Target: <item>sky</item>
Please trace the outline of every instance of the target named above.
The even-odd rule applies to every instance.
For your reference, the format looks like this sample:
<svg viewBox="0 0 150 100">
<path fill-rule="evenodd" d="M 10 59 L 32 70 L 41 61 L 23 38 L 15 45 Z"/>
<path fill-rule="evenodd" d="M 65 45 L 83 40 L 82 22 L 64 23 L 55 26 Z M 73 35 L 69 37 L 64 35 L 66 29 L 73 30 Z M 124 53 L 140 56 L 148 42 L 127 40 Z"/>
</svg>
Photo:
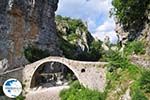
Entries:
<svg viewBox="0 0 150 100">
<path fill-rule="evenodd" d="M 109 36 L 111 42 L 115 43 L 117 40 L 116 34 L 114 30 L 115 28 L 115 24 L 114 19 L 109 17 L 109 12 L 112 7 L 111 2 L 113 0 L 59 0 L 58 8 L 56 12 L 57 15 L 60 15 L 82 20 L 88 24 L 88 29 L 94 37 L 98 38 L 103 41 L 105 37 L 105 36 Z"/>
</svg>

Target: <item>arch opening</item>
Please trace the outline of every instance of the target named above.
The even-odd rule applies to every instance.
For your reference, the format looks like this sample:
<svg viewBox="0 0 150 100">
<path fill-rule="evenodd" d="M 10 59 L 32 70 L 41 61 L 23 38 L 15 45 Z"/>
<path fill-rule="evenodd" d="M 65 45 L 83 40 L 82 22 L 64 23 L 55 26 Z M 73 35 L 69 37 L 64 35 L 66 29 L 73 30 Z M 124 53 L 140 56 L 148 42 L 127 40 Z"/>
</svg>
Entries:
<svg viewBox="0 0 150 100">
<path fill-rule="evenodd" d="M 44 63 L 38 67 L 34 73 L 32 78 L 31 81 L 30 88 L 40 87 L 41 85 L 42 89 L 44 87 L 49 87 L 64 86 L 68 85 L 73 81 L 77 80 L 77 78 L 72 70 L 67 66 L 61 63 L 57 62 L 50 61 L 52 62 L 48 62 Z"/>
<path fill-rule="evenodd" d="M 81 68 L 81 73 L 84 73 L 85 71 L 84 67 L 82 70 Z"/>
</svg>

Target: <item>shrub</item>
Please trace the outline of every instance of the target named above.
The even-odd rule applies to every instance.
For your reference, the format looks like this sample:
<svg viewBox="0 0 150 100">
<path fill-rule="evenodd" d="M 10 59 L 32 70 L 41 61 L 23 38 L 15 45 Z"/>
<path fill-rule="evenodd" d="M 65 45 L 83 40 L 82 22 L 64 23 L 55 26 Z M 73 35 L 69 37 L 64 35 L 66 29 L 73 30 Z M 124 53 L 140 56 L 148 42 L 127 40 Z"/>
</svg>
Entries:
<svg viewBox="0 0 150 100">
<path fill-rule="evenodd" d="M 148 100 L 147 96 L 146 98 L 144 94 L 145 93 L 143 93 L 139 90 L 135 90 L 132 96 L 132 100 Z"/>
<path fill-rule="evenodd" d="M 100 41 L 95 41 L 91 42 L 91 44 L 89 46 L 89 51 L 82 52 L 82 53 L 78 55 L 78 59 L 84 61 L 98 61 L 101 57 L 102 59 L 102 54 L 103 50 L 101 46 L 102 44 L 102 42 Z"/>
<path fill-rule="evenodd" d="M 80 35 L 73 33 L 71 34 L 69 34 L 67 38 L 69 42 L 70 40 L 70 42 L 77 41 L 80 37 Z"/>
<path fill-rule="evenodd" d="M 25 100 L 25 97 L 21 95 L 19 96 L 14 100 Z"/>
<path fill-rule="evenodd" d="M 143 91 L 144 89 L 144 92 L 148 93 L 146 92 L 150 93 L 150 71 L 148 70 L 149 71 L 144 71 L 142 74 L 141 78 L 140 79 L 140 87 Z"/>
<path fill-rule="evenodd" d="M 135 65 L 131 64 L 127 56 L 126 58 L 126 56 L 131 54 L 133 53 L 137 54 L 141 54 L 145 53 L 144 46 L 143 42 L 139 41 L 134 41 L 132 42 L 128 42 L 124 51 L 124 54 L 126 55 L 123 56 L 117 51 L 110 50 L 106 52 L 105 53 L 103 56 L 104 59 L 109 62 L 109 66 L 108 64 L 109 67 L 110 65 L 109 70 L 112 70 L 118 68 L 130 68 L 128 67 L 133 66 Z"/>
<path fill-rule="evenodd" d="M 126 47 L 125 50 L 126 54 L 128 55 L 133 53 L 138 54 L 144 54 L 145 52 L 144 47 L 144 43 L 140 41 L 132 41 L 134 42 L 129 42 Z"/>
<path fill-rule="evenodd" d="M 120 23 L 121 23 L 124 29 L 124 30 L 129 32 L 133 30 L 135 30 L 139 32 L 141 30 L 141 26 L 142 28 L 144 27 L 144 23 L 148 21 L 148 15 L 146 13 L 148 10 L 150 2 L 150 0 L 143 0 L 145 1 L 141 0 L 113 0 L 112 3 L 112 4 L 114 7 L 112 10 L 112 14 L 116 16 L 119 22 Z M 138 36 L 136 31 L 134 34 L 135 37 Z"/>
<path fill-rule="evenodd" d="M 65 23 L 63 22 L 67 23 L 68 26 L 67 27 L 69 28 L 67 34 L 75 33 L 76 29 L 79 27 L 85 30 L 87 30 L 87 28 L 84 24 L 81 19 L 73 19 L 69 17 L 63 17 L 59 15 L 57 15 L 56 18 L 55 16 L 56 22 L 61 23 L 59 22 Z"/>
<path fill-rule="evenodd" d="M 76 57 L 75 53 L 77 49 L 77 46 L 73 44 L 70 43 L 61 37 L 59 35 L 60 39 L 59 37 L 60 41 L 60 45 L 59 45 L 61 50 L 63 51 L 63 56 L 64 54 L 66 58 L 72 59 L 76 59 Z"/>
<path fill-rule="evenodd" d="M 61 91 L 60 95 L 61 99 L 62 100 L 104 100 L 105 98 L 105 96 L 101 93 L 97 92 L 99 91 L 94 91 L 93 89 L 93 91 L 87 88 L 85 88 L 81 85 L 80 84 L 80 83 L 76 81 L 76 82 L 73 83 L 69 89 Z"/>
<path fill-rule="evenodd" d="M 45 51 L 39 49 L 36 47 L 32 45 L 30 45 L 24 49 L 24 54 L 26 58 L 30 63 L 31 61 L 31 63 L 46 57 L 50 56 L 49 52 L 47 50 L 43 50 Z"/>
<path fill-rule="evenodd" d="M 130 64 L 127 58 L 126 57 L 122 57 L 120 53 L 115 51 L 110 50 L 110 51 L 107 52 L 104 56 L 105 60 L 109 62 L 108 69 L 111 70 L 119 68 L 124 68 L 122 69 L 127 68 L 131 65 Z"/>
</svg>

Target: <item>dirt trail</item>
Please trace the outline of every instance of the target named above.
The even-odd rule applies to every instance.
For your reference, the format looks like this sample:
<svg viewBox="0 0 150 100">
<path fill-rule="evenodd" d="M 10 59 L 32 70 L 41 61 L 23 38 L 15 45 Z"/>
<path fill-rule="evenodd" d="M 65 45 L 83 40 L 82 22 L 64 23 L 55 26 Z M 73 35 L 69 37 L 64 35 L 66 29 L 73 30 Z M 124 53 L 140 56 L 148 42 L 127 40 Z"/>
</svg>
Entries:
<svg viewBox="0 0 150 100">
<path fill-rule="evenodd" d="M 69 86 L 58 86 L 58 87 L 44 88 L 40 89 L 40 88 L 35 91 L 35 90 L 30 91 L 26 96 L 26 99 L 24 100 L 60 100 L 59 94 L 62 89 L 69 88 Z"/>
</svg>

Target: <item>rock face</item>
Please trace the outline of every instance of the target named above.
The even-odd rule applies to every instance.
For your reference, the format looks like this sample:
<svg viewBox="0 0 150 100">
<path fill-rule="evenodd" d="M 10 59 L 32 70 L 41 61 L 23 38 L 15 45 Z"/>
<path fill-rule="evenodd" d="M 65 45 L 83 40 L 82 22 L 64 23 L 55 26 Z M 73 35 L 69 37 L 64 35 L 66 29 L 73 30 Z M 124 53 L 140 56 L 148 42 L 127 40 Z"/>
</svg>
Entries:
<svg viewBox="0 0 150 100">
<path fill-rule="evenodd" d="M 119 100 L 131 100 L 130 91 L 130 89 L 127 89 L 125 93 Z"/>
<path fill-rule="evenodd" d="M 9 69 L 13 69 L 14 67 L 18 67 L 22 65 L 27 64 L 28 62 L 24 56 L 24 48 L 28 46 L 28 44 L 34 44 L 40 49 L 47 49 L 50 53 L 52 55 L 61 55 L 61 52 L 58 47 L 58 38 L 56 32 L 56 28 L 54 20 L 55 20 L 55 12 L 57 8 L 57 6 L 58 0 L 1 0 L 0 3 L 0 8 L 1 6 L 0 13 L 0 60 L 5 58 L 8 59 L 9 65 L 10 65 Z"/>
<path fill-rule="evenodd" d="M 8 60 L 6 59 L 4 59 L 0 61 L 0 73 L 2 73 L 6 71 L 8 67 Z"/>
<path fill-rule="evenodd" d="M 149 43 L 150 39 L 150 22 L 148 25 L 148 22 L 145 26 L 145 28 L 142 32 L 142 35 L 138 38 L 145 43 L 146 49 L 146 55 L 150 56 L 150 41 Z"/>
<path fill-rule="evenodd" d="M 76 45 L 78 49 L 77 50 L 78 53 L 85 51 L 89 51 L 89 46 L 90 44 L 94 39 L 90 33 L 87 28 L 87 25 L 84 23 L 79 19 L 72 19 L 68 17 L 63 17 L 59 15 L 57 16 L 56 17 L 56 24 L 58 32 L 60 36 L 71 44 Z"/>
<path fill-rule="evenodd" d="M 131 58 L 130 58 L 133 63 L 148 69 L 150 69 L 150 60 L 149 55 L 144 56 L 140 56 L 132 55 Z M 147 56 L 147 57 L 146 58 L 146 56 Z"/>
<path fill-rule="evenodd" d="M 55 18 L 58 34 L 59 38 L 60 48 L 62 51 L 63 55 L 67 58 L 76 60 L 85 61 L 98 61 L 101 57 L 102 59 L 102 52 L 103 48 L 101 47 L 102 43 L 103 42 L 99 40 L 94 38 L 88 30 L 87 25 L 88 24 L 84 22 L 80 19 L 74 19 L 69 17 L 65 17 L 58 15 Z"/>
</svg>

